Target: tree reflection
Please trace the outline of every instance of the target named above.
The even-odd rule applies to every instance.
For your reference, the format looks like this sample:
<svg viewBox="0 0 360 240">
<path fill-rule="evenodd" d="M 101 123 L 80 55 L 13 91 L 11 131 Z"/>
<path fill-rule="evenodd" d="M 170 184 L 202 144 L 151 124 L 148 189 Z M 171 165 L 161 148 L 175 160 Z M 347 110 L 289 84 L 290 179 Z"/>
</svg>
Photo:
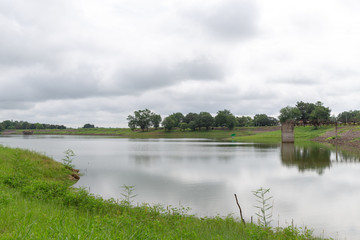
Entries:
<svg viewBox="0 0 360 240">
<path fill-rule="evenodd" d="M 283 165 L 288 167 L 292 167 L 294 166 L 298 168 L 299 172 L 311 171 L 315 171 L 320 175 L 322 175 L 325 169 L 331 167 L 331 153 L 330 149 L 325 148 L 321 148 L 317 146 L 313 146 L 303 147 L 296 146 L 292 143 L 283 143 L 281 146 L 281 160 Z"/>
</svg>

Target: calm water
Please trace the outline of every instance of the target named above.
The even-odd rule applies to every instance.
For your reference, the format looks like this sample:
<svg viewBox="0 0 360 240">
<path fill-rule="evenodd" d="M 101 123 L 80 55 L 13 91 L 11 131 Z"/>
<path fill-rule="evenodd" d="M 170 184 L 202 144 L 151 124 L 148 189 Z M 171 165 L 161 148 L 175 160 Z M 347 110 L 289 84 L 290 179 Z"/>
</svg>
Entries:
<svg viewBox="0 0 360 240">
<path fill-rule="evenodd" d="M 191 213 L 201 216 L 225 216 L 232 213 L 238 217 L 238 212 L 233 193 L 237 194 L 246 220 L 249 221 L 251 216 L 255 216 L 256 209 L 252 206 L 256 204 L 252 191 L 262 187 L 271 189 L 271 194 L 274 198 L 273 220 L 272 226 L 290 225 L 293 219 L 295 225 L 301 227 L 305 225 L 315 229 L 315 234 L 335 237 L 339 239 L 360 239 L 360 169 L 359 158 L 314 145 L 306 147 L 290 145 L 276 145 L 237 143 L 222 143 L 198 139 L 162 139 L 140 140 L 97 137 L 63 136 L 0 136 L 0 144 L 7 146 L 31 149 L 48 155 L 59 161 L 64 157 L 64 151 L 70 148 L 77 154 L 74 163 L 84 175 L 76 185 L 85 187 L 93 193 L 99 194 L 106 198 L 121 198 L 121 185 L 136 185 L 136 202 L 159 203 L 166 205 L 191 207 Z"/>
</svg>

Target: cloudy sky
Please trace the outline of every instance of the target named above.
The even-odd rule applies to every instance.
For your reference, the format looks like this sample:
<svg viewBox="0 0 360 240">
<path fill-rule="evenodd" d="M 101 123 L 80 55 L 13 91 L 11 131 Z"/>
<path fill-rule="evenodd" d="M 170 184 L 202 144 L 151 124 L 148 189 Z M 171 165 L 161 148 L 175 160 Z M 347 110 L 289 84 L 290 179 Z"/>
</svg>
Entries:
<svg viewBox="0 0 360 240">
<path fill-rule="evenodd" d="M 174 112 L 184 113 L 206 111 L 215 115 L 218 110 L 229 109 L 236 115 L 254 115 L 260 112 L 277 117 L 281 108 L 299 101 L 315 102 L 319 100 L 331 108 L 334 114 L 347 110 L 359 109 L 360 75 L 360 2 L 356 0 L 248 0 L 63 0 L 59 1 L 39 0 L 0 0 L 0 121 L 8 119 L 59 124 L 76 127 L 89 123 L 105 127 L 127 127 L 126 117 L 135 110 L 148 108 L 164 117 Z"/>
</svg>

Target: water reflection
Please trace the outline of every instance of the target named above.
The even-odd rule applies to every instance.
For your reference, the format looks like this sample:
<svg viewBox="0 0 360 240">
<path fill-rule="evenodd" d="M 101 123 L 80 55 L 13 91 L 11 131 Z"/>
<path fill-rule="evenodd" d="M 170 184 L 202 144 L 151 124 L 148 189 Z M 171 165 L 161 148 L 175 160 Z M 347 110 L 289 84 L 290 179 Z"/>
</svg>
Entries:
<svg viewBox="0 0 360 240">
<path fill-rule="evenodd" d="M 331 153 L 330 149 L 325 148 L 321 148 L 317 146 L 312 146 L 304 147 L 296 146 L 292 143 L 282 143 L 281 148 L 281 160 L 283 165 L 289 167 L 297 167 L 300 172 L 310 171 L 314 171 L 321 175 L 323 174 L 325 169 L 331 167 Z"/>
</svg>

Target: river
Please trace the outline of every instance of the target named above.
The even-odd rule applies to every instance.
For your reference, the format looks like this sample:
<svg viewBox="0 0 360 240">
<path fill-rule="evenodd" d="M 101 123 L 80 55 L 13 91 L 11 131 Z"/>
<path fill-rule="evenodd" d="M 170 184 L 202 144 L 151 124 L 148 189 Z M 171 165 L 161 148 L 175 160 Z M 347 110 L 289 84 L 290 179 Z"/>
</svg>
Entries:
<svg viewBox="0 0 360 240">
<path fill-rule="evenodd" d="M 0 145 L 30 149 L 48 155 L 59 161 L 65 156 L 64 151 L 71 148 L 76 154 L 73 162 L 83 175 L 75 186 L 84 187 L 92 193 L 108 198 L 122 199 L 122 185 L 135 185 L 134 205 L 144 203 L 170 205 L 174 207 L 191 207 L 189 214 L 194 214 L 200 217 L 209 216 L 225 216 L 232 214 L 237 218 L 239 213 L 234 196 L 236 192 L 246 221 L 250 221 L 251 217 L 255 218 L 257 201 L 252 192 L 260 188 L 270 188 L 269 196 L 273 196 L 273 217 L 272 226 L 276 227 L 294 224 L 299 227 L 313 228 L 315 235 L 329 236 L 339 239 L 360 239 L 360 170 L 359 157 L 329 149 L 323 146 L 313 143 L 302 146 L 290 144 L 264 144 L 216 142 L 204 139 L 126 139 L 106 137 L 70 136 L 0 136 Z"/>
</svg>

